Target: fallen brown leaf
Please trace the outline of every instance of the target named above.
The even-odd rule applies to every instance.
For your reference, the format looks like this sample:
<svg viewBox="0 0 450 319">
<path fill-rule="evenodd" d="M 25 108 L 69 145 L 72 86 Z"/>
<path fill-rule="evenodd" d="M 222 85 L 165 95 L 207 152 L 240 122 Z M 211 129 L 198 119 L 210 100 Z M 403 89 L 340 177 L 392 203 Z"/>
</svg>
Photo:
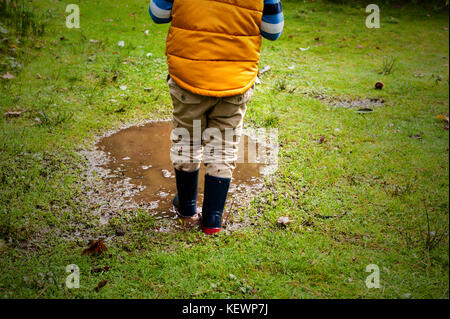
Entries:
<svg viewBox="0 0 450 319">
<path fill-rule="evenodd" d="M 107 251 L 107 248 L 105 244 L 103 239 L 98 239 L 100 240 L 92 241 L 91 242 L 88 247 L 84 251 L 83 249 L 82 255 L 88 254 L 87 255 L 101 254 L 102 252 Z"/>
<path fill-rule="evenodd" d="M 22 110 L 17 110 L 19 111 L 8 111 L 4 113 L 4 117 L 7 118 L 16 118 L 20 116 L 23 112 Z"/>
<path fill-rule="evenodd" d="M 108 266 L 104 266 L 106 267 L 95 268 L 91 270 L 91 273 L 95 273 L 106 272 L 110 270 L 110 267 Z"/>
<path fill-rule="evenodd" d="M 105 280 L 100 281 L 97 286 L 98 287 L 93 288 L 95 289 L 93 290 L 97 292 L 108 283 L 108 280 L 105 279 Z"/>
<path fill-rule="evenodd" d="M 408 135 L 409 138 L 418 139 L 418 140 L 422 140 L 422 135 L 419 133 L 414 135 L 412 134 Z"/>
<path fill-rule="evenodd" d="M 447 123 L 449 123 L 449 117 L 444 115 L 438 115 L 436 118 L 440 120 L 442 120 Z"/>
</svg>

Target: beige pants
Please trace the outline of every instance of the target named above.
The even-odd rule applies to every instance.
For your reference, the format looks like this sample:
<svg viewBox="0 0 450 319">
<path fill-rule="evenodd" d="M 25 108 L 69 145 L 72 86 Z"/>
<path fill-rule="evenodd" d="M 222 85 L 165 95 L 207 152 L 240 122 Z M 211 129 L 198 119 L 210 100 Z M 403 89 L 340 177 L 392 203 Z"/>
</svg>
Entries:
<svg viewBox="0 0 450 319">
<path fill-rule="evenodd" d="M 173 103 L 173 130 L 171 136 L 172 143 L 171 156 L 175 169 L 188 172 L 196 171 L 200 166 L 200 162 L 204 162 L 206 169 L 206 174 L 217 177 L 226 178 L 231 178 L 236 165 L 236 158 L 247 104 L 253 95 L 254 87 L 243 94 L 224 98 L 219 98 L 197 95 L 181 88 L 170 78 L 168 82 Z M 185 139 L 183 132 L 189 133 L 190 140 Z"/>
</svg>

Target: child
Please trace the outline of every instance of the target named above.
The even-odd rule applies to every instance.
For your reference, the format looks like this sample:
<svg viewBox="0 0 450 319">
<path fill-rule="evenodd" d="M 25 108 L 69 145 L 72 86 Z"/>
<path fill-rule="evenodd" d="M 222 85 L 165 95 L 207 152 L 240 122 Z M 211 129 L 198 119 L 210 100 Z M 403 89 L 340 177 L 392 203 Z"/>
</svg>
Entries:
<svg viewBox="0 0 450 319">
<path fill-rule="evenodd" d="M 203 156 L 210 160 L 203 159 L 206 169 L 201 225 L 204 232 L 210 234 L 220 232 L 222 224 L 222 216 L 235 163 L 238 145 L 247 104 L 251 99 L 258 72 L 261 44 L 261 35 L 270 40 L 276 40 L 283 30 L 284 20 L 280 0 L 151 0 L 149 11 L 154 23 L 172 23 L 167 37 L 166 52 L 169 71 L 168 83 L 174 107 L 171 157 L 175 168 L 177 195 L 174 200 L 174 204 L 180 217 L 194 220 L 198 219 L 196 207 L 199 167 Z M 189 142 L 179 138 L 185 131 L 189 133 Z M 232 129 L 236 138 L 227 138 L 226 131 Z M 188 153 L 181 151 L 187 149 Z M 218 150 L 220 144 L 222 149 Z"/>
</svg>

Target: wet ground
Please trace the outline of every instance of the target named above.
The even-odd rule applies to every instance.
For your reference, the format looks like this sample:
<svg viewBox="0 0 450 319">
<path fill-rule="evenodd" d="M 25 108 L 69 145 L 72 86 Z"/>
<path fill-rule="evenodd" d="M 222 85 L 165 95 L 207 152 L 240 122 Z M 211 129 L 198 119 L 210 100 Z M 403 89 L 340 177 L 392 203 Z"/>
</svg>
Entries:
<svg viewBox="0 0 450 319">
<path fill-rule="evenodd" d="M 140 126 L 129 127 L 101 139 L 96 146 L 108 158 L 101 166 L 107 173 L 102 178 L 108 185 L 132 184 L 135 191 L 122 193 L 121 201 L 128 202 L 133 202 L 147 208 L 153 213 L 162 217 L 176 218 L 175 212 L 172 205 L 172 200 L 176 193 L 176 186 L 174 173 L 170 158 L 170 134 L 172 127 L 170 120 L 169 121 L 153 122 Z M 241 139 L 240 147 L 245 147 L 244 160 L 238 161 L 237 167 L 234 173 L 229 195 L 229 202 L 234 203 L 244 196 L 247 198 L 259 191 L 263 186 L 261 172 L 264 165 L 256 163 L 248 163 L 248 158 L 253 158 L 253 152 L 258 150 L 258 144 L 251 138 L 244 135 Z M 202 164 L 200 172 L 198 206 L 200 212 L 203 197 L 204 169 Z"/>
<path fill-rule="evenodd" d="M 356 109 L 373 109 L 386 106 L 386 101 L 382 98 L 377 97 L 373 98 L 356 99 L 352 100 L 344 98 L 334 97 L 323 95 L 313 95 L 313 97 L 333 107 L 343 108 Z"/>
</svg>

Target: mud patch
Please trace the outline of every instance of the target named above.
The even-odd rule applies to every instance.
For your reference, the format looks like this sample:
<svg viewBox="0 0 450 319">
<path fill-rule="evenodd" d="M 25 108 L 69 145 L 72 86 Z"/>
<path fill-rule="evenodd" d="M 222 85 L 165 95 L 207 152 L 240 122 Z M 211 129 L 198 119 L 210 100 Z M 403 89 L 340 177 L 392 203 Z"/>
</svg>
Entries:
<svg viewBox="0 0 450 319">
<path fill-rule="evenodd" d="M 332 107 L 340 108 L 353 109 L 372 109 L 386 106 L 386 101 L 382 98 L 377 98 L 353 99 L 354 100 L 344 98 L 327 96 L 323 95 L 313 95 L 313 98 L 320 100 L 320 101 L 329 105 Z"/>
<path fill-rule="evenodd" d="M 163 222 L 160 231 L 170 231 L 170 229 L 181 227 L 172 205 L 172 200 L 176 193 L 176 186 L 174 173 L 170 158 L 170 133 L 172 128 L 170 121 L 151 122 L 138 126 L 132 126 L 107 134 L 99 139 L 94 150 L 85 154 L 89 162 L 90 174 L 99 183 L 89 194 L 91 205 L 95 206 L 101 225 L 106 225 L 112 217 L 130 210 L 143 209 Z M 238 163 L 233 176 L 224 219 L 224 227 L 230 230 L 254 223 L 247 218 L 245 209 L 255 194 L 261 191 L 264 186 L 264 179 L 263 175 L 267 166 L 257 163 Z M 258 150 L 258 144 L 253 138 L 244 135 L 239 146 L 245 149 L 244 153 L 247 158 L 251 155 L 252 150 Z M 200 171 L 198 207 L 200 212 L 203 198 L 204 169 L 203 164 Z"/>
</svg>

